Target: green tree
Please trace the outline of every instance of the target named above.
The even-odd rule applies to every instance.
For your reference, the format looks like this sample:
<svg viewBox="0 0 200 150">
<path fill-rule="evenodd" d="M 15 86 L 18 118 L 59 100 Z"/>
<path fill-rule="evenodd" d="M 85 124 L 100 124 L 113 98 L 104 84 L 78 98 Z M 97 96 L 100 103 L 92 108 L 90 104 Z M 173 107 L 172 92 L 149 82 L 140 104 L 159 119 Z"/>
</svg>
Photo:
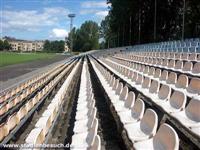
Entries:
<svg viewBox="0 0 200 150">
<path fill-rule="evenodd" d="M 44 44 L 44 49 L 43 47 L 44 51 L 49 52 L 54 52 L 52 53 L 57 52 L 63 52 L 64 50 L 64 43 L 65 45 L 64 41 L 60 40 L 62 41 L 52 41 L 46 40 Z"/>
<path fill-rule="evenodd" d="M 4 50 L 4 43 L 1 39 L 0 42 L 0 51 Z"/>
<path fill-rule="evenodd" d="M 4 40 L 3 44 L 3 48 L 6 50 L 10 50 L 11 48 L 11 46 L 7 40 Z"/>
<path fill-rule="evenodd" d="M 99 49 L 99 28 L 97 23 L 92 21 L 87 21 L 81 25 L 80 29 L 75 29 L 75 28 L 69 33 L 68 42 L 69 46 L 70 44 L 71 37 L 73 34 L 73 50 L 78 51 L 84 52 L 87 51 L 97 49 Z"/>
<path fill-rule="evenodd" d="M 185 33 L 184 31 L 185 38 L 191 38 L 200 37 L 200 0 L 191 0 L 193 1 L 186 0 L 186 7 L 184 12 L 183 4 L 184 0 L 157 0 L 156 31 L 156 39 L 154 39 L 154 22 L 155 0 L 107 0 L 111 5 L 108 16 L 103 20 L 100 27 L 106 31 L 103 35 L 105 42 L 111 46 L 123 46 L 127 45 L 132 44 L 162 41 L 173 40 L 180 40 L 182 35 L 182 31 L 183 25 L 182 23 L 183 19 L 183 11 L 185 14 Z M 106 29 L 105 25 L 110 28 L 108 33 Z M 110 45 L 114 43 L 114 45 Z"/>
</svg>

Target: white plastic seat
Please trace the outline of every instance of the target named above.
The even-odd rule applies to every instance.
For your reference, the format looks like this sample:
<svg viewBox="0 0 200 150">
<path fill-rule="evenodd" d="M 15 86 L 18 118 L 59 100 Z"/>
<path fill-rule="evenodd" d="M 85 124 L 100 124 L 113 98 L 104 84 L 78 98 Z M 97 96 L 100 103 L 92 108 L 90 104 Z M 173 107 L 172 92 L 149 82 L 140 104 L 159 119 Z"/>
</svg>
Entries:
<svg viewBox="0 0 200 150">
<path fill-rule="evenodd" d="M 154 76 L 154 78 L 159 78 L 161 75 L 161 69 L 156 69 Z"/>
<path fill-rule="evenodd" d="M 126 86 L 123 87 L 123 84 L 121 84 L 121 88 L 124 88 L 121 90 L 118 100 L 116 97 L 112 97 L 111 100 L 112 101 L 114 105 L 123 105 L 126 98 L 128 94 L 128 87 Z"/>
<path fill-rule="evenodd" d="M 195 95 L 200 94 L 200 79 L 198 78 L 192 78 L 187 88 L 187 92 L 189 92 L 191 94 L 197 94 Z"/>
<path fill-rule="evenodd" d="M 134 105 L 135 99 L 135 93 L 131 91 L 130 91 L 125 98 L 124 103 L 118 104 L 120 103 L 114 103 L 115 109 L 117 112 L 126 111 L 130 110 L 133 105 Z"/>
<path fill-rule="evenodd" d="M 0 137 L 0 142 L 9 134 L 9 130 L 7 126 L 6 122 L 4 122 L 0 124 L 0 134 L 1 132 Z"/>
<path fill-rule="evenodd" d="M 167 85 L 161 85 L 161 87 L 158 93 L 159 94 L 155 96 L 157 97 L 151 97 L 154 102 L 159 103 L 165 101 L 167 101 L 169 99 L 171 92 L 171 88 Z"/>
<path fill-rule="evenodd" d="M 175 85 L 176 88 L 181 88 L 186 89 L 187 86 L 188 88 L 188 77 L 186 75 L 182 74 L 178 77 L 178 79 Z"/>
<path fill-rule="evenodd" d="M 200 74 L 200 62 L 196 63 L 195 63 L 193 68 L 192 71 L 193 74 Z"/>
<path fill-rule="evenodd" d="M 25 105 L 23 105 L 17 113 L 18 113 L 19 121 L 27 114 L 27 109 Z"/>
<path fill-rule="evenodd" d="M 42 144 L 44 142 L 45 138 L 45 136 L 42 128 L 34 128 L 29 134 L 25 141 L 26 141 L 27 144 Z"/>
<path fill-rule="evenodd" d="M 173 72 L 170 72 L 166 82 L 168 84 L 176 84 L 177 80 L 177 74 Z"/>
<path fill-rule="evenodd" d="M 185 62 L 185 63 L 182 70 L 185 72 L 191 72 L 191 71 L 193 67 L 193 63 L 191 62 L 187 62 L 189 61 Z"/>
<path fill-rule="evenodd" d="M 189 103 L 184 110 L 176 113 L 172 113 L 171 115 L 175 118 L 182 124 L 188 128 L 193 127 L 200 127 L 200 100 L 192 99 L 191 99 Z"/>
<path fill-rule="evenodd" d="M 179 139 L 177 134 L 175 130 L 169 125 L 165 123 L 161 125 L 155 136 L 147 140 L 142 141 L 138 142 L 133 145 L 136 150 L 142 150 L 146 149 L 151 150 L 178 150 L 179 148 Z"/>
<path fill-rule="evenodd" d="M 88 100 L 88 102 L 79 103 L 77 106 L 76 110 L 78 111 L 82 110 L 86 108 L 90 108 L 93 104 L 94 103 L 95 103 L 94 99 L 90 99 L 92 100 Z"/>
<path fill-rule="evenodd" d="M 130 109 L 132 110 L 121 112 L 118 113 L 118 114 L 121 121 L 124 125 L 127 124 L 139 121 L 143 116 L 145 108 L 145 104 L 144 104 L 143 100 L 139 99 L 137 100 L 136 100 L 132 108 Z"/>
<path fill-rule="evenodd" d="M 109 93 L 108 94 L 111 100 L 114 99 L 119 99 L 119 97 L 123 89 L 123 84 L 122 83 L 118 83 L 120 84 L 118 85 L 116 90 L 112 90 L 115 92 Z"/>
<path fill-rule="evenodd" d="M 92 107 L 84 109 L 85 110 L 77 111 L 76 113 L 75 120 L 82 120 L 87 118 L 87 117 L 92 115 L 95 110 L 95 104 L 93 103 Z"/>
<path fill-rule="evenodd" d="M 141 89 L 139 86 L 140 90 L 146 90 L 144 89 L 148 90 L 150 86 L 151 80 L 149 77 L 145 77 L 143 82 L 141 86 Z"/>
<path fill-rule="evenodd" d="M 136 123 L 126 124 L 124 127 L 126 130 L 129 138 L 132 142 L 133 143 L 144 140 L 146 140 L 155 135 L 157 129 L 158 123 L 158 117 L 155 111 L 151 109 L 147 109 L 144 115 L 140 121 Z"/>
<path fill-rule="evenodd" d="M 8 111 L 8 108 L 6 104 L 2 104 L 4 105 L 0 105 L 0 115 L 2 115 Z"/>
<path fill-rule="evenodd" d="M 11 131 L 19 122 L 20 121 L 17 113 L 15 111 L 15 113 L 11 115 L 8 119 L 6 125 L 7 123 L 8 130 Z"/>
<path fill-rule="evenodd" d="M 175 67 L 176 70 L 182 70 L 183 66 L 183 61 L 177 61 Z"/>
<path fill-rule="evenodd" d="M 101 150 L 101 141 L 99 135 L 96 135 L 95 138 L 94 142 L 91 147 L 90 150 Z"/>
<path fill-rule="evenodd" d="M 93 145 L 95 138 L 96 134 L 97 136 L 98 121 L 99 120 L 95 119 L 92 127 L 89 131 L 83 133 L 75 134 L 72 136 L 72 142 L 70 146 L 70 149 L 86 149 L 90 147 L 92 145 Z"/>
<path fill-rule="evenodd" d="M 51 120 L 51 116 L 49 115 L 50 116 L 45 117 L 47 116 L 43 117 L 41 117 L 37 122 L 35 126 L 37 128 L 42 128 L 44 132 L 44 136 L 45 135 L 49 132 L 48 131 L 52 124 Z"/>
<path fill-rule="evenodd" d="M 81 120 L 75 121 L 74 126 L 74 130 L 73 128 L 74 133 L 80 133 L 86 131 L 92 127 L 93 122 L 96 117 L 96 113 L 97 111 L 95 107 L 91 115 L 89 116 L 87 116 L 87 118 L 83 120 Z"/>
<path fill-rule="evenodd" d="M 179 91 L 174 91 L 169 100 L 170 101 L 166 101 L 158 103 L 158 105 L 160 105 L 166 112 L 171 113 L 175 113 L 183 110 L 185 107 L 187 99 L 185 94 Z"/>
<path fill-rule="evenodd" d="M 161 81 L 166 81 L 168 77 L 168 71 L 164 70 L 163 70 L 159 79 Z"/>
<path fill-rule="evenodd" d="M 158 81 L 154 80 L 152 80 L 149 90 L 149 92 L 148 96 L 151 97 L 155 97 L 155 94 L 156 96 L 159 90 L 160 84 Z"/>
</svg>

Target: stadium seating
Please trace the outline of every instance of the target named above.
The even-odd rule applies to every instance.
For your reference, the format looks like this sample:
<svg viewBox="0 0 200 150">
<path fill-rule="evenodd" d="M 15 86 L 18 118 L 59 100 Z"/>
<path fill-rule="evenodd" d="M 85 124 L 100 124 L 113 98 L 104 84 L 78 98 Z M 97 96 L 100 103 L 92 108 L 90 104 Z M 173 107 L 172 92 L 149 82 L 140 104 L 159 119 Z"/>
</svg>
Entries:
<svg viewBox="0 0 200 150">
<path fill-rule="evenodd" d="M 79 94 L 77 102 L 76 114 L 75 119 L 73 131 L 74 133 L 72 137 L 72 142 L 70 146 L 71 149 L 100 149 L 101 145 L 100 143 L 101 143 L 99 136 L 97 134 L 98 125 L 98 121 L 96 117 L 97 110 L 95 106 L 94 95 L 93 96 L 92 84 L 90 78 L 87 62 L 86 59 L 83 64 L 83 67 L 81 77 L 81 81 L 80 85 Z"/>
</svg>

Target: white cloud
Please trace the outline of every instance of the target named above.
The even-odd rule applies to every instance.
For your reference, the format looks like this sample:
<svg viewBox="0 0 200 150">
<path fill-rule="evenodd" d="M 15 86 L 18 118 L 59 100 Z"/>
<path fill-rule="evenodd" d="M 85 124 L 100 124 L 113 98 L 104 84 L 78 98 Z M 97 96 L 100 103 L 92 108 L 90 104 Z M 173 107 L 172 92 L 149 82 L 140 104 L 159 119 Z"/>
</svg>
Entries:
<svg viewBox="0 0 200 150">
<path fill-rule="evenodd" d="M 107 7 L 110 5 L 105 2 L 107 1 L 99 1 L 101 2 L 95 1 L 84 1 L 86 2 L 82 2 L 81 5 L 80 15 L 88 15 L 88 14 L 92 15 L 97 18 L 97 19 L 99 22 L 103 19 L 108 15 L 108 11 Z"/>
<path fill-rule="evenodd" d="M 101 18 L 103 18 L 108 15 L 108 11 L 99 11 L 95 13 L 95 14 Z"/>
<path fill-rule="evenodd" d="M 93 9 L 82 9 L 84 10 L 80 10 L 80 14 L 83 15 L 92 14 L 97 12 L 99 10 Z"/>
<path fill-rule="evenodd" d="M 98 1 L 84 1 L 86 2 L 82 2 L 81 5 L 82 8 L 107 8 L 108 6 L 106 2 L 107 1 L 96 2 Z"/>
<path fill-rule="evenodd" d="M 63 17 L 67 18 L 67 14 L 70 12 L 66 9 L 61 7 L 52 7 L 50 8 L 45 8 L 41 11 L 31 10 L 23 10 L 17 11 L 7 10 L 3 10 L 2 21 L 2 25 L 3 29 L 18 31 L 18 30 L 33 31 L 39 31 L 42 27 L 51 26 L 55 26 L 59 24 L 59 20 L 63 19 Z"/>
<path fill-rule="evenodd" d="M 68 31 L 67 31 L 64 29 L 55 28 L 51 30 L 53 31 L 52 32 L 50 36 L 52 38 L 57 38 L 61 39 L 62 37 L 62 39 L 66 37 L 67 35 L 68 37 Z"/>
</svg>

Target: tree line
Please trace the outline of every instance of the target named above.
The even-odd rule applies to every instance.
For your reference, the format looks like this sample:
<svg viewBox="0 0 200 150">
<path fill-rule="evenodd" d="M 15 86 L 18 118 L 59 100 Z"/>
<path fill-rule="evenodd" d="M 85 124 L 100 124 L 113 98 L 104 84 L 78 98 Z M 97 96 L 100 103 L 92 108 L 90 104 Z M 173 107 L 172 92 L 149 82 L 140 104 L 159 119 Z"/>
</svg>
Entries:
<svg viewBox="0 0 200 150">
<path fill-rule="evenodd" d="M 9 44 L 7 40 L 2 41 L 4 40 L 0 40 L 0 51 L 6 50 L 10 50 L 11 49 L 11 45 Z"/>
<path fill-rule="evenodd" d="M 63 40 L 57 41 L 53 41 L 45 40 L 43 48 L 44 52 L 53 53 L 58 52 L 59 53 L 64 51 L 65 42 Z"/>
<path fill-rule="evenodd" d="M 72 38 L 73 40 L 73 51 L 84 52 L 89 50 L 98 49 L 99 49 L 99 27 L 97 23 L 93 21 L 87 21 L 83 23 L 80 28 L 76 29 L 77 28 L 73 28 L 69 35 L 67 39 L 67 43 L 69 46 L 70 48 Z"/>
<path fill-rule="evenodd" d="M 143 43 L 156 42 L 171 40 L 179 40 L 187 38 L 191 38 L 200 37 L 200 0 L 107 0 L 108 3 L 110 3 L 109 15 L 101 22 L 100 32 L 100 36 L 105 39 L 104 47 L 113 47 L 130 45 Z"/>
</svg>

